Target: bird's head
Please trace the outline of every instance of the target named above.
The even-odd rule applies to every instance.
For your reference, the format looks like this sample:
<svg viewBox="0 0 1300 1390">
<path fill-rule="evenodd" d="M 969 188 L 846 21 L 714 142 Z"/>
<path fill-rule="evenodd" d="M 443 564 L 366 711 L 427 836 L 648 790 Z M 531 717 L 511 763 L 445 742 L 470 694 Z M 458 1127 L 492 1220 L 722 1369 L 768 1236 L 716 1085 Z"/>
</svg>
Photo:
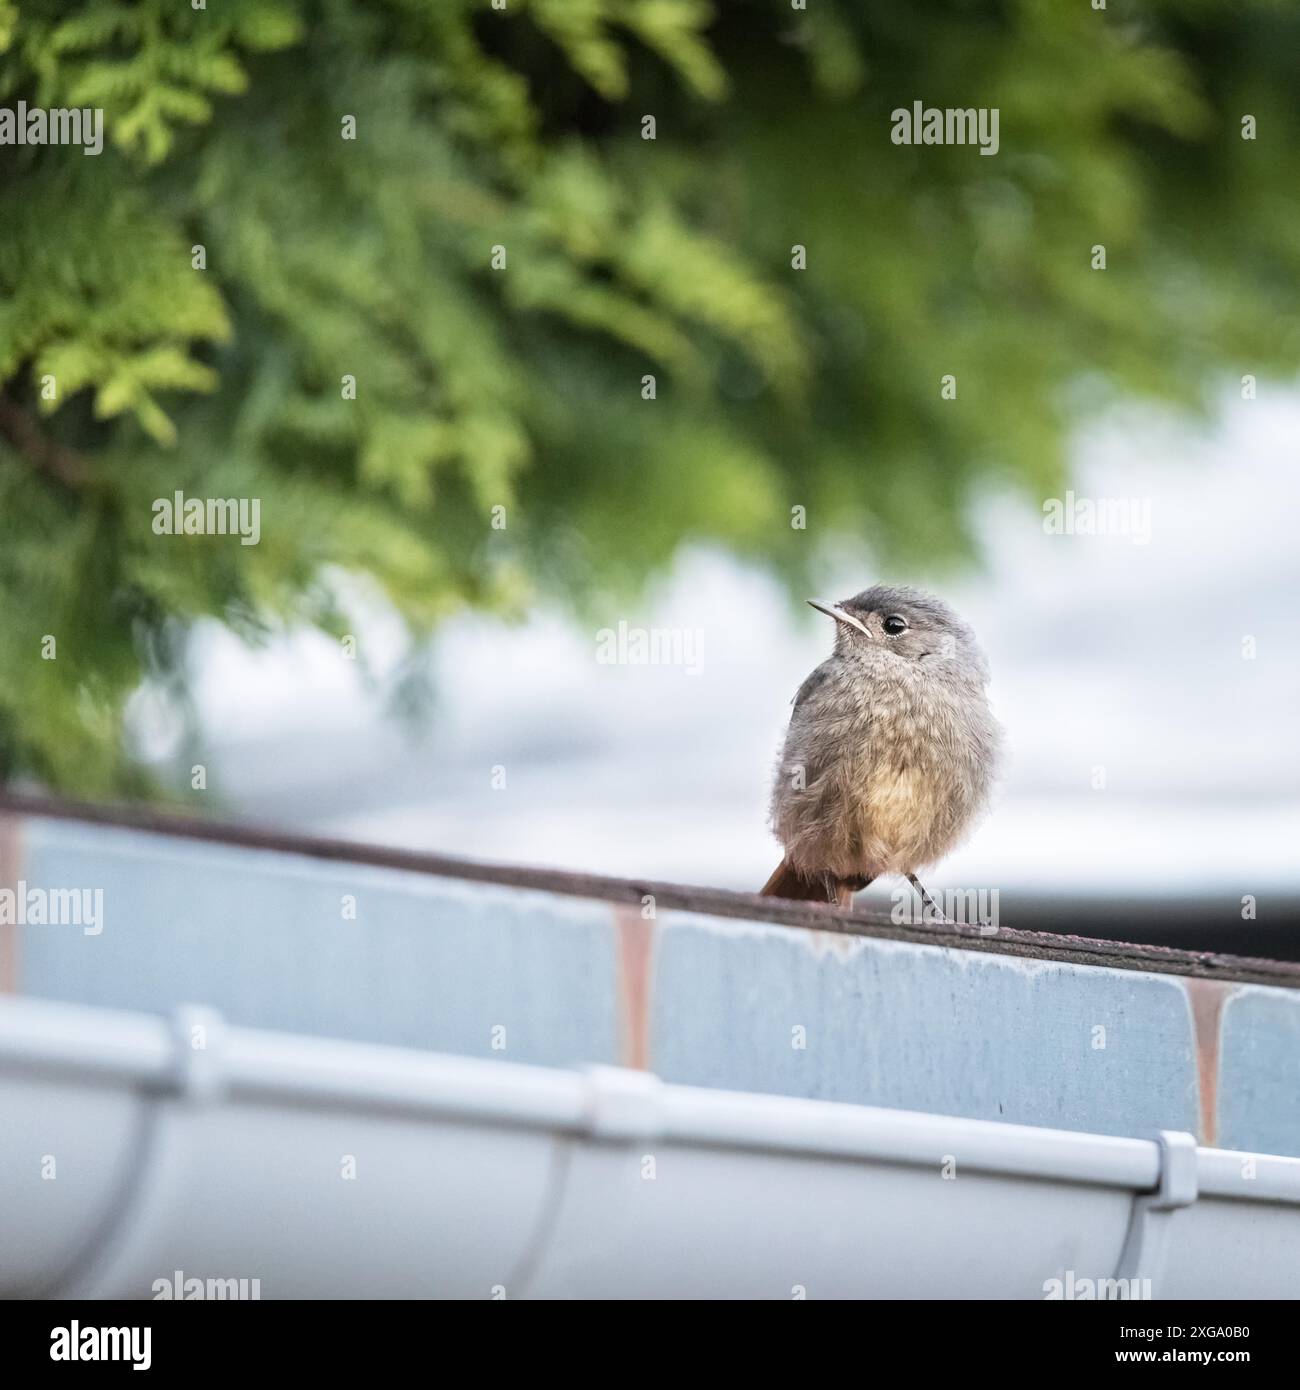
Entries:
<svg viewBox="0 0 1300 1390">
<path fill-rule="evenodd" d="M 879 585 L 865 590 L 851 598 L 835 604 L 809 599 L 809 604 L 836 620 L 836 653 L 875 656 L 881 654 L 909 662 L 942 661 L 987 683 L 988 666 L 970 627 L 946 604 L 932 595 L 908 587 Z"/>
</svg>

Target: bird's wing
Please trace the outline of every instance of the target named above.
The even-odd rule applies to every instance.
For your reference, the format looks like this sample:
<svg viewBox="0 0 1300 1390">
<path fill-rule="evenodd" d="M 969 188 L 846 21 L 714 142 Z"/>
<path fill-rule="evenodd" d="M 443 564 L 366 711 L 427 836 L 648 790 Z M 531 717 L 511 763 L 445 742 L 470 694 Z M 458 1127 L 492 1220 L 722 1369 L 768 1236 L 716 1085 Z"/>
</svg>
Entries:
<svg viewBox="0 0 1300 1390">
<path fill-rule="evenodd" d="M 792 714 L 797 712 L 827 681 L 829 674 L 829 661 L 814 669 L 801 685 L 792 700 Z"/>
</svg>

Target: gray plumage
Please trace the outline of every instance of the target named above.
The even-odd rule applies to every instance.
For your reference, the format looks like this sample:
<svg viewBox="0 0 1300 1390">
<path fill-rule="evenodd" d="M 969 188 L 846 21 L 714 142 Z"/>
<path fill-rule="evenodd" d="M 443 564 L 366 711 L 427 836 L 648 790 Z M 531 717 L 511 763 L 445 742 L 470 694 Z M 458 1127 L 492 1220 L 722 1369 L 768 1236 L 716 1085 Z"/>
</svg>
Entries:
<svg viewBox="0 0 1300 1390">
<path fill-rule="evenodd" d="M 911 588 L 875 586 L 836 606 L 814 604 L 836 619 L 835 653 L 814 670 L 799 689 L 773 788 L 770 819 L 786 858 L 764 891 L 778 896 L 848 898 L 853 890 L 881 874 L 912 874 L 946 855 L 972 827 L 986 807 L 1000 759 L 1002 733 L 987 704 L 988 665 L 970 628 L 941 600 Z"/>
</svg>

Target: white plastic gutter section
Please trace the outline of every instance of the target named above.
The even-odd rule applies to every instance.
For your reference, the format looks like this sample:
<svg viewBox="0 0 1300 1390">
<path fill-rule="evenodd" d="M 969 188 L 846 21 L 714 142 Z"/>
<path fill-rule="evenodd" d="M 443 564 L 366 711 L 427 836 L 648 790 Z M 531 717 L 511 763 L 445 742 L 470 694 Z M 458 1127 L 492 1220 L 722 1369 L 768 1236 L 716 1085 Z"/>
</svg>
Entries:
<svg viewBox="0 0 1300 1390">
<path fill-rule="evenodd" d="M 0 1003 L 0 1295 L 153 1298 L 156 1281 L 258 1279 L 260 1297 L 1091 1297 L 1296 1297 L 1300 1292 L 1300 1159 L 1199 1149 L 1189 1134 L 1118 1138 L 809 1100 L 666 1085 L 648 1073 L 609 1068 L 565 1071 L 228 1027 L 207 1011 L 183 1009 L 173 1021 L 14 998 Z"/>
</svg>

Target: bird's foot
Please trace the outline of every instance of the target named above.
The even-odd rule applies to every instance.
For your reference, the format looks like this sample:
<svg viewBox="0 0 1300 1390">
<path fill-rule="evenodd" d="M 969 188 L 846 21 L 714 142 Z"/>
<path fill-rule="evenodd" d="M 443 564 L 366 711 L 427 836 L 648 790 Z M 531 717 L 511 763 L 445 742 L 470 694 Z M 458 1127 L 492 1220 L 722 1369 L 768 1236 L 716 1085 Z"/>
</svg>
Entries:
<svg viewBox="0 0 1300 1390">
<path fill-rule="evenodd" d="M 925 888 L 914 874 L 909 873 L 905 876 L 921 896 L 923 907 L 922 920 L 928 922 L 947 925 L 953 925 L 943 913 Z"/>
</svg>

